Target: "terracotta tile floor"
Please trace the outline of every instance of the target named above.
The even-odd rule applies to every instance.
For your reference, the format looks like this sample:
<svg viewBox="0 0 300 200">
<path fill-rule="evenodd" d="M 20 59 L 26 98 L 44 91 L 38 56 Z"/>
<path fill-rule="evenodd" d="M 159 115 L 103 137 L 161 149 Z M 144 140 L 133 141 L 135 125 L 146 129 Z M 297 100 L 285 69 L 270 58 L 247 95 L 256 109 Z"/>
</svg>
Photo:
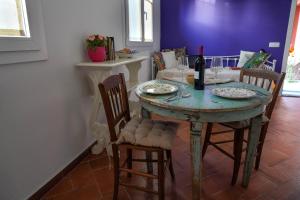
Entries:
<svg viewBox="0 0 300 200">
<path fill-rule="evenodd" d="M 248 189 L 240 187 L 242 174 L 242 170 L 240 171 L 238 183 L 234 187 L 230 185 L 233 161 L 211 147 L 210 146 L 203 162 L 203 169 L 202 194 L 203 199 L 230 200 L 240 199 L 241 200 L 251 199 L 260 200 L 292 200 L 300 199 L 300 98 L 279 98 L 273 116 L 268 132 L 263 152 L 261 166 L 258 171 L 254 171 Z M 97 155 L 88 155 L 80 164 L 45 195 L 43 199 L 59 200 L 60 199 L 81 200 L 112 199 L 113 185 L 113 171 L 109 169 L 108 160 L 105 154 Z M 175 146 L 173 150 L 173 160 L 176 176 L 176 182 L 172 184 L 169 174 L 166 175 L 166 199 L 182 200 L 180 199 L 191 199 L 191 177 L 189 147 L 189 127 L 188 123 L 182 122 L 175 142 Z M 132 190 L 121 187 L 119 194 L 119 199 L 129 200 L 154 199 L 158 198 L 141 192 Z M 156 183 L 152 184 L 142 179 L 133 177 L 130 181 L 144 185 L 157 187 Z M 226 147 L 231 151 L 231 147 L 228 143 Z M 144 168 L 144 166 L 137 166 Z"/>
</svg>

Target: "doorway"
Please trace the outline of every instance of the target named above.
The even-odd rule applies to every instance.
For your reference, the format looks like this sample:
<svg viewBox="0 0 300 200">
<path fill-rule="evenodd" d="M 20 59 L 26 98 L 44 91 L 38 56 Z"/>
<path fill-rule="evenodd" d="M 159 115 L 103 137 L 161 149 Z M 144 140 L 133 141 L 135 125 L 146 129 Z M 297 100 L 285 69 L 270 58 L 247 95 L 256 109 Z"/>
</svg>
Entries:
<svg viewBox="0 0 300 200">
<path fill-rule="evenodd" d="M 286 73 L 286 77 L 283 86 L 282 95 L 287 96 L 300 96 L 300 0 L 297 0 L 296 8 L 292 24 L 291 38 L 290 40 L 289 47 L 288 45 L 289 51 L 287 56 Z"/>
</svg>

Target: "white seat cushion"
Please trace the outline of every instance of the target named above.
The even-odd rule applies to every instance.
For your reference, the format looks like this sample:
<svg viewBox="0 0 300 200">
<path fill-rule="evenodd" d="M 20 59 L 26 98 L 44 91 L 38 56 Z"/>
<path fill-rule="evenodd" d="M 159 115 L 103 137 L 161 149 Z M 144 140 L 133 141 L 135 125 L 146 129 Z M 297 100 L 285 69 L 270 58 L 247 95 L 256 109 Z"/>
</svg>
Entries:
<svg viewBox="0 0 300 200">
<path fill-rule="evenodd" d="M 174 122 L 157 121 L 148 119 L 141 119 L 136 117 L 130 120 L 122 130 L 117 141 L 117 144 L 126 143 L 130 143 L 136 145 L 140 145 L 152 147 L 158 147 L 170 150 L 172 146 L 173 140 L 175 137 L 178 126 L 178 124 Z"/>
</svg>

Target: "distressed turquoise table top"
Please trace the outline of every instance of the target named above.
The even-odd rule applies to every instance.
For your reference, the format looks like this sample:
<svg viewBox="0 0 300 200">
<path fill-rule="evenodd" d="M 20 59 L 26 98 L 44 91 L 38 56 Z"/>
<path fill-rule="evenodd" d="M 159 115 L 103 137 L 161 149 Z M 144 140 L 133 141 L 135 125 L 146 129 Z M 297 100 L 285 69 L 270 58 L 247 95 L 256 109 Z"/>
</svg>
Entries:
<svg viewBox="0 0 300 200">
<path fill-rule="evenodd" d="M 175 100 L 167 102 L 166 99 L 172 95 L 152 95 L 146 94 L 141 92 L 141 88 L 143 84 L 141 84 L 137 87 L 136 92 L 137 96 L 143 101 L 159 107 L 180 111 L 180 110 L 196 112 L 223 112 L 238 111 L 247 110 L 258 106 L 265 105 L 270 101 L 272 97 L 271 93 L 264 89 L 256 86 L 244 83 L 236 82 L 232 82 L 230 83 L 206 86 L 204 91 L 196 90 L 190 85 L 186 85 L 186 90 L 192 95 L 187 98 L 179 98 Z M 229 99 L 224 98 L 213 95 L 211 91 L 215 87 L 231 87 L 244 88 L 252 90 L 257 92 L 257 96 L 247 99 L 241 99 L 237 100 Z M 160 80 L 153 80 L 156 81 L 165 82 L 173 84 L 179 86 L 183 84 L 172 81 Z"/>
</svg>

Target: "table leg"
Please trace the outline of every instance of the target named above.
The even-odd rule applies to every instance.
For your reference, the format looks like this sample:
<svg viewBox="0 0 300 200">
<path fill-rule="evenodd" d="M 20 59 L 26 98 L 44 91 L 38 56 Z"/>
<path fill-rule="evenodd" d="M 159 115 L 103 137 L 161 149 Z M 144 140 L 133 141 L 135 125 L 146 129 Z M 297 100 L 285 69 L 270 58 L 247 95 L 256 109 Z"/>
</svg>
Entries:
<svg viewBox="0 0 300 200">
<path fill-rule="evenodd" d="M 199 200 L 200 198 L 200 194 L 201 168 L 201 154 L 202 156 L 201 149 L 201 136 L 203 124 L 199 122 L 191 122 L 190 133 L 191 138 L 190 139 L 191 145 L 192 165 L 192 194 L 193 200 Z"/>
<path fill-rule="evenodd" d="M 248 187 L 248 186 L 250 179 L 251 174 L 253 169 L 253 166 L 257 149 L 260 133 L 262 121 L 262 115 L 258 115 L 260 116 L 254 117 L 251 121 L 251 123 L 249 131 L 249 136 L 247 149 L 246 160 L 244 165 L 244 169 L 242 185 L 244 187 Z"/>
<path fill-rule="evenodd" d="M 143 107 L 141 109 L 141 116 L 146 119 L 150 119 L 151 117 L 151 113 Z"/>
<path fill-rule="evenodd" d="M 142 61 L 138 61 L 140 62 L 137 62 L 126 64 L 126 66 L 129 72 L 129 81 L 132 83 L 138 83 L 138 73 L 142 65 L 142 63 L 141 63 Z"/>
<path fill-rule="evenodd" d="M 103 150 L 103 149 L 108 147 L 108 144 L 110 140 L 109 137 L 109 131 L 107 126 L 105 122 L 104 124 L 98 122 L 97 118 L 101 107 L 102 107 L 102 100 L 98 86 L 98 84 L 111 74 L 111 71 L 107 70 L 99 72 L 98 70 L 97 72 L 93 71 L 88 73 L 88 79 L 89 83 L 93 96 L 93 101 L 91 113 L 89 121 L 89 126 L 91 130 L 91 132 L 94 136 L 97 141 L 97 142 L 92 148 L 92 153 L 95 154 L 100 154 Z M 112 155 L 111 148 L 107 149 L 109 155 Z"/>
</svg>

